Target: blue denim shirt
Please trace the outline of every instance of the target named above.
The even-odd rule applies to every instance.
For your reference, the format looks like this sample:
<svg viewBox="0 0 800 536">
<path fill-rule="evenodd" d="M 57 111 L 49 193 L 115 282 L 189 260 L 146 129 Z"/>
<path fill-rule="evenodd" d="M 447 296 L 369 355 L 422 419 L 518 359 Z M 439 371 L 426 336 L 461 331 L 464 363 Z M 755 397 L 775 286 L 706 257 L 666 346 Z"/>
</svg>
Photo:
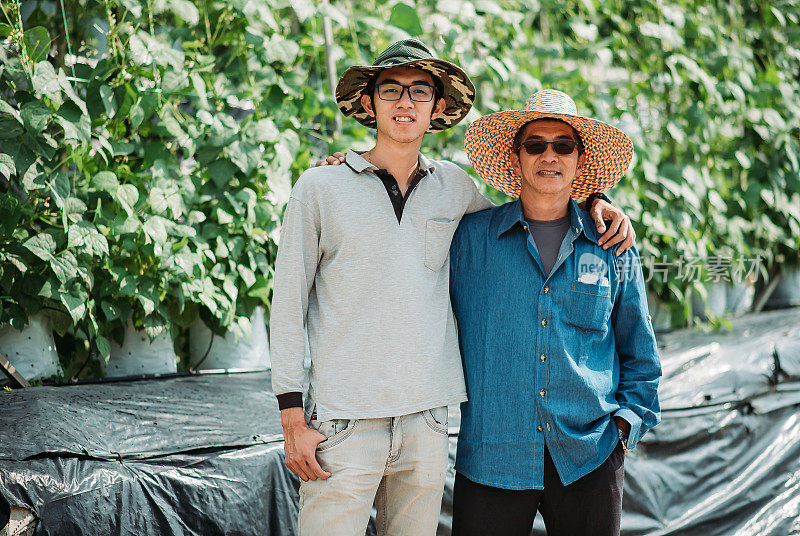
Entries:
<svg viewBox="0 0 800 536">
<path fill-rule="evenodd" d="M 632 425 L 627 447 L 634 448 L 645 432 L 661 420 L 657 390 L 661 369 L 655 338 L 647 308 L 645 287 L 637 250 L 633 247 L 617 259 L 613 248 L 604 251 L 597 243 L 599 236 L 590 215 L 570 200 L 571 227 L 561 245 L 555 265 L 546 278 L 519 200 L 463 217 L 451 244 L 451 297 L 458 328 L 469 401 L 462 404 L 462 418 L 455 469 L 477 483 L 508 489 L 542 489 L 545 445 L 565 486 L 602 465 L 618 443 L 618 433 L 612 417 L 620 416 Z"/>
</svg>

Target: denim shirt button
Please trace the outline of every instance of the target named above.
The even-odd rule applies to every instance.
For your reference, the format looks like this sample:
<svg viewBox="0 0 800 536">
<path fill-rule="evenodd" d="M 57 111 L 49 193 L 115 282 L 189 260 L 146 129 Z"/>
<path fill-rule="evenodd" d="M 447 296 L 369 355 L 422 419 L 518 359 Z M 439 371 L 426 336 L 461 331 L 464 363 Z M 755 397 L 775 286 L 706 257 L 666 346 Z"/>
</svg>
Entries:
<svg viewBox="0 0 800 536">
<path fill-rule="evenodd" d="M 549 286 L 545 286 L 543 290 L 545 294 L 549 292 Z"/>
<path fill-rule="evenodd" d="M 537 426 L 537 431 L 542 432 L 543 429 L 541 425 Z"/>
<path fill-rule="evenodd" d="M 542 354 L 540 357 L 541 362 L 545 362 L 546 358 L 545 354 Z"/>
<path fill-rule="evenodd" d="M 541 397 L 545 397 L 545 390 L 543 389 L 541 389 L 539 393 Z"/>
<path fill-rule="evenodd" d="M 541 324 L 542 322 L 542 326 L 546 326 L 547 324 L 547 323 L 546 319 L 542 319 Z"/>
</svg>

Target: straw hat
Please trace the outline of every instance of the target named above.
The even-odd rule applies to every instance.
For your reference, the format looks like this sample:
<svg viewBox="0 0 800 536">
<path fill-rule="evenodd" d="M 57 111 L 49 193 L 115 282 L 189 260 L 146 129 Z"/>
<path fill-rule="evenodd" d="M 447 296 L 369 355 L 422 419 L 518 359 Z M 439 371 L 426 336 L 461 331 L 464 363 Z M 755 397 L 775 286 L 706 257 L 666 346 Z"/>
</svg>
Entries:
<svg viewBox="0 0 800 536">
<path fill-rule="evenodd" d="M 549 89 L 540 91 L 529 97 L 523 110 L 510 110 L 484 116 L 472 123 L 467 131 L 465 144 L 468 157 L 475 170 L 488 184 L 512 197 L 520 197 L 521 179 L 513 170 L 511 157 L 513 140 L 517 131 L 528 122 L 537 119 L 558 119 L 571 125 L 580 136 L 585 152 L 585 163 L 580 174 L 572 181 L 571 198 L 582 199 L 594 192 L 604 192 L 613 187 L 627 171 L 633 155 L 633 145 L 629 138 L 620 130 L 599 120 L 579 116 L 574 102 L 566 93 Z"/>
</svg>

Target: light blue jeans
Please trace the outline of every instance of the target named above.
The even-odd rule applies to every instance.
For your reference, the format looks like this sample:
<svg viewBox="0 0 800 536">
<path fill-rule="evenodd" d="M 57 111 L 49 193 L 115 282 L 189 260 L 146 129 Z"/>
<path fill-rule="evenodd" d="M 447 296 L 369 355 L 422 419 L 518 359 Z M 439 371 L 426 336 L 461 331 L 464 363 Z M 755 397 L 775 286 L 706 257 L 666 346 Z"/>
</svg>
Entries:
<svg viewBox="0 0 800 536">
<path fill-rule="evenodd" d="M 364 536 L 374 502 L 377 512 L 377 531 L 379 536 L 432 536 L 436 534 L 447 467 L 449 446 L 447 423 L 447 406 L 398 417 L 353 420 L 337 419 L 321 422 L 313 420 L 308 424 L 329 438 L 318 445 L 317 457 L 322 468 L 332 474 L 328 479 L 302 482 L 300 488 L 299 536 Z"/>
</svg>

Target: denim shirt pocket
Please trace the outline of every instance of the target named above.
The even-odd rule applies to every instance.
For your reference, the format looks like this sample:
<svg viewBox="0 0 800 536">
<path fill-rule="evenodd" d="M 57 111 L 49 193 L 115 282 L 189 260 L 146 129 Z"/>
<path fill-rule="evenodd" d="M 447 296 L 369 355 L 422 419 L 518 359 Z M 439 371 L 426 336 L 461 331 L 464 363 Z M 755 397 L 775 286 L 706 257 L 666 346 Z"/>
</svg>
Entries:
<svg viewBox="0 0 800 536">
<path fill-rule="evenodd" d="M 566 323 L 585 333 L 603 333 L 608 329 L 612 305 L 609 285 L 590 284 L 574 281 L 570 294 L 570 305 Z"/>
<path fill-rule="evenodd" d="M 425 225 L 425 266 L 431 270 L 435 271 L 439 271 L 447 258 L 453 237 L 459 222 L 458 220 L 432 219 L 428 219 Z"/>
</svg>

